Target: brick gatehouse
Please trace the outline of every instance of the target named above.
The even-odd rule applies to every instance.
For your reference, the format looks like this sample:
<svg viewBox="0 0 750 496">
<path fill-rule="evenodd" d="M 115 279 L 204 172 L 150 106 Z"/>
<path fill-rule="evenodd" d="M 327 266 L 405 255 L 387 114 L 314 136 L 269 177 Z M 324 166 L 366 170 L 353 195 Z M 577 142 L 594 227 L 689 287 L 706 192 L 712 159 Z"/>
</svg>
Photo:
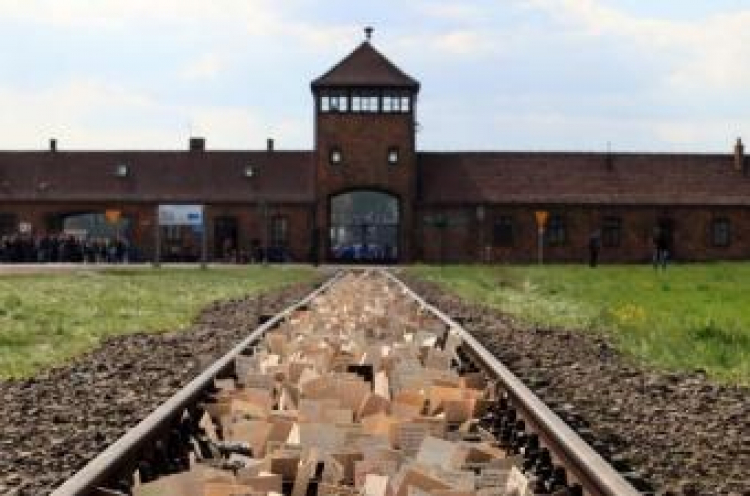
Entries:
<svg viewBox="0 0 750 496">
<path fill-rule="evenodd" d="M 205 138 L 192 138 L 185 151 L 61 151 L 53 139 L 47 151 L 0 151 L 0 236 L 13 235 L 22 226 L 26 236 L 65 231 L 89 236 L 117 234 L 126 238 L 141 260 L 153 259 L 158 239 L 164 260 L 194 260 L 200 251 L 200 230 L 177 226 L 156 229 L 159 204 L 204 204 L 209 258 L 216 260 L 266 247 L 294 261 L 478 262 L 535 261 L 537 244 L 536 210 L 549 212 L 545 241 L 545 260 L 572 262 L 586 260 L 590 235 L 600 232 L 602 261 L 635 262 L 650 259 L 655 231 L 667 238 L 675 260 L 750 259 L 750 165 L 740 141 L 726 154 L 587 153 L 528 152 L 435 152 L 416 150 L 415 119 L 420 85 L 376 50 L 368 39 L 311 85 L 315 115 L 313 151 L 276 151 L 271 140 L 263 151 L 223 151 L 207 149 Z"/>
</svg>

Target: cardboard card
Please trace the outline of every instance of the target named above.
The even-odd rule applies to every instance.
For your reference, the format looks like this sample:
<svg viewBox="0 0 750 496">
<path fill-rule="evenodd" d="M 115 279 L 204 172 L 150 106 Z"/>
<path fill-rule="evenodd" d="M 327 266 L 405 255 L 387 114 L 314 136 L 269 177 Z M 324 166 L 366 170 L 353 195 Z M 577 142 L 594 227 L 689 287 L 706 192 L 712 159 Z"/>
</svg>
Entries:
<svg viewBox="0 0 750 496">
<path fill-rule="evenodd" d="M 370 384 L 363 381 L 359 378 L 350 380 L 348 379 L 340 379 L 336 381 L 335 391 L 335 397 L 339 399 L 342 407 L 355 411 L 361 404 L 364 399 L 371 391 Z"/>
<path fill-rule="evenodd" d="M 133 492 L 133 496 L 204 496 L 200 482 L 196 477 L 196 474 L 191 472 L 185 472 L 179 474 L 171 475 L 160 478 L 155 481 L 150 482 L 134 487 Z"/>
<path fill-rule="evenodd" d="M 433 476 L 447 484 L 453 489 L 464 491 L 474 491 L 476 487 L 476 478 L 474 472 L 455 469 L 447 469 L 432 466 L 428 472 Z"/>
<path fill-rule="evenodd" d="M 324 467 L 321 477 L 321 481 L 331 484 L 339 485 L 345 480 L 345 470 L 343 464 L 338 460 L 330 455 L 325 455 L 323 459 Z"/>
<path fill-rule="evenodd" d="M 206 482 L 203 486 L 202 496 L 257 496 L 258 492 L 253 489 L 252 487 L 235 483 L 219 482 Z"/>
<path fill-rule="evenodd" d="M 283 480 L 293 480 L 295 479 L 300 461 L 300 456 L 291 454 L 277 453 L 269 458 L 270 471 L 275 474 L 279 474 Z"/>
<path fill-rule="evenodd" d="M 441 411 L 443 402 L 449 400 L 460 400 L 464 399 L 464 389 L 453 387 L 433 386 L 429 388 L 428 396 L 429 404 L 429 413 L 433 415 L 440 411 Z"/>
<path fill-rule="evenodd" d="M 280 361 L 280 356 L 276 354 L 270 354 L 260 359 L 259 369 L 261 373 L 268 373 L 268 368 L 273 367 L 279 365 Z"/>
<path fill-rule="evenodd" d="M 469 399 L 467 400 L 444 400 L 442 403 L 442 408 L 445 414 L 445 418 L 446 422 L 454 423 L 459 422 L 464 422 L 474 417 L 475 404 L 475 400 Z"/>
<path fill-rule="evenodd" d="M 432 348 L 428 348 L 424 362 L 426 368 L 443 370 L 451 368 L 452 355 L 438 348 L 430 347 Z"/>
<path fill-rule="evenodd" d="M 338 461 L 343 469 L 343 481 L 347 484 L 353 484 L 355 477 L 355 464 L 365 458 L 361 451 L 351 451 L 345 453 L 341 452 L 332 454 L 331 456 Z"/>
<path fill-rule="evenodd" d="M 421 414 L 425 404 L 425 397 L 421 392 L 414 390 L 401 390 L 393 396 L 392 405 L 393 410 L 399 405 L 408 405 L 414 407 Z"/>
<path fill-rule="evenodd" d="M 529 482 L 525 475 L 516 467 L 512 467 L 508 476 L 505 488 L 505 493 L 509 496 L 526 496 L 530 494 L 529 487 Z"/>
<path fill-rule="evenodd" d="M 248 486 L 254 491 L 265 493 L 273 492 L 280 493 L 282 492 L 282 475 L 274 473 L 265 472 L 254 475 L 250 475 L 238 474 L 238 483 Z"/>
<path fill-rule="evenodd" d="M 391 394 L 390 381 L 388 376 L 385 371 L 380 371 L 375 374 L 373 387 L 373 391 L 377 394 L 381 396 L 386 399 L 391 399 Z"/>
<path fill-rule="evenodd" d="M 322 421 L 326 423 L 339 424 L 348 424 L 353 422 L 353 414 L 352 410 L 344 408 L 325 408 L 322 413 Z"/>
<path fill-rule="evenodd" d="M 288 339 L 286 335 L 281 332 L 270 332 L 265 335 L 265 341 L 271 353 L 282 357 L 286 356 Z"/>
<path fill-rule="evenodd" d="M 243 385 L 244 387 L 272 391 L 275 386 L 275 377 L 271 374 L 265 374 L 253 372 L 248 372 L 243 376 L 239 376 L 239 383 Z"/>
<path fill-rule="evenodd" d="M 317 465 L 317 459 L 314 457 L 310 457 L 302 461 L 299 467 L 295 478 L 291 496 L 306 496 L 310 480 L 315 473 Z"/>
<path fill-rule="evenodd" d="M 488 388 L 489 384 L 484 374 L 480 372 L 471 372 L 463 375 L 461 379 L 461 386 L 467 389 L 472 389 L 482 391 L 484 391 Z"/>
<path fill-rule="evenodd" d="M 429 495 L 430 491 L 451 489 L 451 487 L 443 481 L 414 466 L 409 466 L 405 468 L 401 477 L 397 479 L 398 486 L 395 489 L 395 496 L 408 496 L 411 488 L 427 492 Z"/>
<path fill-rule="evenodd" d="M 302 398 L 299 403 L 299 422 L 324 422 L 324 411 L 329 410 L 339 409 L 341 405 L 340 401 L 334 398 L 326 399 L 312 399 Z"/>
<path fill-rule="evenodd" d="M 252 450 L 253 456 L 258 457 L 264 456 L 266 446 L 269 434 L 272 432 L 274 425 L 264 420 L 239 420 L 224 426 L 225 440 L 231 442 L 247 443 Z"/>
<path fill-rule="evenodd" d="M 357 419 L 359 419 L 379 413 L 390 413 L 391 409 L 391 402 L 379 394 L 375 393 L 368 393 L 358 408 L 356 414 Z"/>
<path fill-rule="evenodd" d="M 423 441 L 429 434 L 429 426 L 423 423 L 419 423 L 411 421 L 397 422 L 393 428 L 393 435 L 394 445 L 408 456 L 415 456 L 417 453 Z"/>
<path fill-rule="evenodd" d="M 363 489 L 364 496 L 388 496 L 389 492 L 389 477 L 387 476 L 376 474 L 367 474 L 362 485 L 357 484 L 357 487 L 362 487 Z"/>
<path fill-rule="evenodd" d="M 220 391 L 234 391 L 236 388 L 235 378 L 224 378 L 220 379 L 215 377 L 214 382 L 214 387 Z"/>
<path fill-rule="evenodd" d="M 317 489 L 317 496 L 358 496 L 359 492 L 355 488 L 341 485 L 334 484 L 330 484 L 325 482 L 319 482 Z"/>
<path fill-rule="evenodd" d="M 229 416 L 231 413 L 231 401 L 228 399 L 224 399 L 211 402 L 203 403 L 202 406 L 207 413 L 213 418 L 219 418 Z"/>
<path fill-rule="evenodd" d="M 338 449 L 343 445 L 345 437 L 343 432 L 334 425 L 322 423 L 298 423 L 300 435 L 300 443 L 303 447 L 314 448 L 322 452 L 330 453 Z"/>
<path fill-rule="evenodd" d="M 297 410 L 300 398 L 300 393 L 298 387 L 288 382 L 282 384 L 279 396 L 279 410 Z"/>
<path fill-rule="evenodd" d="M 431 436 L 427 436 L 423 440 L 416 455 L 416 461 L 423 465 L 430 466 L 436 466 L 445 469 L 457 469 L 461 466 L 464 459 L 465 448 L 458 444 L 447 441 Z"/>
<path fill-rule="evenodd" d="M 210 415 L 206 412 L 204 412 L 199 422 L 199 426 L 203 431 L 208 439 L 215 443 L 219 441 L 218 436 L 216 431 L 216 427 Z"/>
<path fill-rule="evenodd" d="M 392 428 L 391 426 L 398 421 L 389 415 L 382 413 L 378 413 L 362 419 L 361 423 L 363 427 L 363 432 L 367 434 L 374 435 L 388 436 L 390 439 Z"/>
<path fill-rule="evenodd" d="M 259 361 L 257 356 L 238 355 L 235 359 L 234 363 L 235 367 L 235 373 L 237 377 L 240 381 L 248 374 L 252 372 L 257 372 L 259 369 Z"/>
<path fill-rule="evenodd" d="M 252 419 L 259 419 L 267 417 L 272 407 L 272 405 L 270 397 L 257 397 L 252 400 L 248 398 L 242 399 L 233 399 L 230 403 L 230 415 Z"/>
<path fill-rule="evenodd" d="M 387 479 L 394 475 L 397 471 L 398 467 L 396 460 L 387 460 L 367 459 L 365 460 L 354 462 L 354 485 L 357 487 L 364 487 L 366 477 L 370 475 L 376 475 L 383 476 Z"/>
</svg>

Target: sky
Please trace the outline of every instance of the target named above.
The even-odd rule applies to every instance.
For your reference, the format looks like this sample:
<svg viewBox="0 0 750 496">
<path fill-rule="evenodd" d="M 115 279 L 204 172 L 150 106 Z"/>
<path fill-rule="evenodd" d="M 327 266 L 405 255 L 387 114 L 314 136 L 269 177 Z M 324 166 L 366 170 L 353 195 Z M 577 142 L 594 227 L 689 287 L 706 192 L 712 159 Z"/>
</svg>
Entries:
<svg viewBox="0 0 750 496">
<path fill-rule="evenodd" d="M 680 152 L 731 152 L 737 137 L 750 135 L 750 0 L 460 0 L 361 1 L 331 0 L 0 0 L 0 149 L 41 149 L 55 136 L 61 149 L 186 149 L 189 136 L 205 136 L 208 149 L 260 149 L 271 136 L 279 149 L 311 149 L 313 138 L 312 98 L 309 83 L 353 50 L 364 39 L 363 27 L 374 26 L 373 45 L 423 85 L 417 107 L 419 150 L 550 150 Z"/>
</svg>

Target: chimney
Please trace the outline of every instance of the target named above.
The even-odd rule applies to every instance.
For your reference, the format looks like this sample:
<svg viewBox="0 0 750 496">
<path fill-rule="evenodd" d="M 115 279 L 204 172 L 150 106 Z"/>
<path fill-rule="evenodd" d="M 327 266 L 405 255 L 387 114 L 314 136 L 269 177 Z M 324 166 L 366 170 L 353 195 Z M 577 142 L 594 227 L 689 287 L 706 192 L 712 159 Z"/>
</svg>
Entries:
<svg viewBox="0 0 750 496">
<path fill-rule="evenodd" d="M 274 139 L 270 138 L 268 138 L 267 141 L 267 151 L 269 152 L 273 152 L 274 150 Z"/>
<path fill-rule="evenodd" d="M 189 143 L 189 148 L 191 152 L 201 152 L 205 151 L 205 138 L 199 137 L 191 137 Z"/>
<path fill-rule="evenodd" d="M 50 139 L 49 144 L 49 148 L 51 153 L 52 152 L 53 153 L 57 151 L 57 140 L 53 138 L 54 139 Z"/>
<path fill-rule="evenodd" d="M 736 171 L 747 173 L 744 166 L 744 146 L 742 142 L 741 138 L 738 138 L 735 146 L 734 153 L 734 167 Z"/>
</svg>

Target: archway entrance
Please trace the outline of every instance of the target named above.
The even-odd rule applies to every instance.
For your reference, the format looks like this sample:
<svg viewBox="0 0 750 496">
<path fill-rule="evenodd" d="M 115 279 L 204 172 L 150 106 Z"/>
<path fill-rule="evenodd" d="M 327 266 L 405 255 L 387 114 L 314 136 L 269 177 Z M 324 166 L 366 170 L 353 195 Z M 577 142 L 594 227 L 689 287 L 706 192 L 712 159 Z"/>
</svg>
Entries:
<svg viewBox="0 0 750 496">
<path fill-rule="evenodd" d="M 329 209 L 329 259 L 334 262 L 357 263 L 396 263 L 399 257 L 399 201 L 396 196 L 378 191 L 354 191 L 330 197 Z"/>
</svg>

